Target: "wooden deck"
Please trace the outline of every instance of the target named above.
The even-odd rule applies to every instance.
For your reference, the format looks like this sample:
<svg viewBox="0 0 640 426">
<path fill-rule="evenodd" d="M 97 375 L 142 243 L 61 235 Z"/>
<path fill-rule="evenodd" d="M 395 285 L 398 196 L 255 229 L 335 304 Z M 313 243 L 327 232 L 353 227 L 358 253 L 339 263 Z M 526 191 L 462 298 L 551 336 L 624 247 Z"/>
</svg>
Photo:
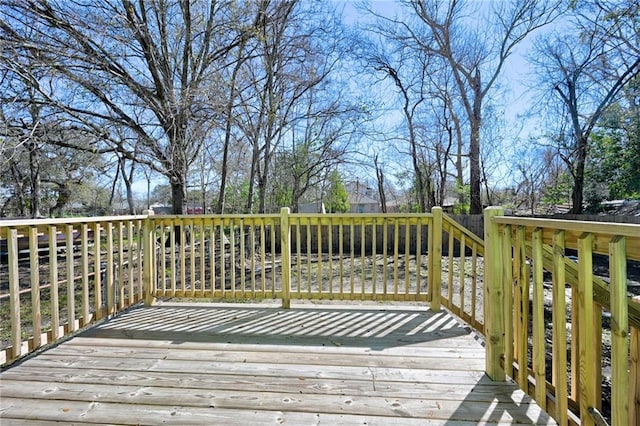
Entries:
<svg viewBox="0 0 640 426">
<path fill-rule="evenodd" d="M 288 311 L 269 305 L 190 305 L 182 303 L 135 308 L 0 373 L 0 421 L 1 425 L 65 423 L 124 424 L 151 424 L 258 425 L 275 424 L 308 425 L 401 425 L 554 424 L 553 420 L 512 383 L 493 383 L 484 374 L 485 354 L 476 336 L 445 311 L 437 312 L 411 306 L 297 305 Z"/>
</svg>

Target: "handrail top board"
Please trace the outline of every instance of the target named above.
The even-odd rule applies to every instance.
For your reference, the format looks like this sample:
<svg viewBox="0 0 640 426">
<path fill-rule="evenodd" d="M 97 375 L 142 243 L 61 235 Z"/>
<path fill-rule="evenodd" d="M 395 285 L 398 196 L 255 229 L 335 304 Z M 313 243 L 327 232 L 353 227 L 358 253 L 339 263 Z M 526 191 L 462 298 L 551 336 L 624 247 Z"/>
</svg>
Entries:
<svg viewBox="0 0 640 426">
<path fill-rule="evenodd" d="M 582 221 L 553 219 L 528 218 L 509 216 L 496 216 L 492 219 L 496 224 L 512 225 L 541 228 L 554 229 L 577 232 L 588 232 L 613 235 L 636 237 L 640 238 L 640 225 L 636 224 L 613 223 L 607 222 Z"/>
<path fill-rule="evenodd" d="M 108 216 L 86 217 L 62 218 L 25 219 L 20 219 L 0 220 L 0 228 L 16 228 L 33 227 L 55 225 L 81 224 L 90 223 L 123 222 L 122 221 L 142 220 L 146 219 L 150 216 L 144 215 L 124 215 L 122 216 Z"/>
</svg>

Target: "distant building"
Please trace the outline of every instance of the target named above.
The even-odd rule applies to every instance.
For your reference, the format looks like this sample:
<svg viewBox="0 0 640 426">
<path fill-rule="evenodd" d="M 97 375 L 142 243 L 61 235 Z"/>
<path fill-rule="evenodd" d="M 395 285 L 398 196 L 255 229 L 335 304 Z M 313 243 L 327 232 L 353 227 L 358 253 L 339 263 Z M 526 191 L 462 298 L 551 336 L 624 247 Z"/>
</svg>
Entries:
<svg viewBox="0 0 640 426">
<path fill-rule="evenodd" d="M 299 204 L 298 209 L 299 207 L 299 213 L 326 213 L 326 211 L 324 203 L 320 201 L 315 201 L 313 202 L 307 203 L 303 203 Z"/>
<path fill-rule="evenodd" d="M 358 181 L 353 182 L 348 182 L 345 184 L 345 188 L 348 194 L 348 200 L 350 207 L 350 213 L 377 213 L 381 212 L 380 204 L 377 198 L 377 191 L 365 184 Z"/>
<path fill-rule="evenodd" d="M 170 205 L 163 205 L 158 203 L 150 205 L 150 209 L 154 212 L 155 215 L 168 215 L 172 214 L 172 206 Z"/>
</svg>

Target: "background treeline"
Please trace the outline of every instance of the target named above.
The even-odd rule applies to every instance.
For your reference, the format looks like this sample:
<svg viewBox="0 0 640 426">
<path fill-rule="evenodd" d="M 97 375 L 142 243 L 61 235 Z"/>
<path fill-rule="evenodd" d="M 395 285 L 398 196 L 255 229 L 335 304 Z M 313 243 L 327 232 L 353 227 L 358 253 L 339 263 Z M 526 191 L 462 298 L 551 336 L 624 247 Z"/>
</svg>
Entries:
<svg viewBox="0 0 640 426">
<path fill-rule="evenodd" d="M 486 2 L 437 0 L 358 3 L 263 0 L 104 0 L 100 1 L 4 0 L 0 7 L 0 216 L 37 216 L 136 212 L 153 202 L 170 203 L 175 214 L 194 208 L 216 213 L 271 212 L 288 205 L 296 212 L 303 203 L 323 201 L 329 212 L 349 210 L 349 181 L 369 187 L 381 210 L 428 211 L 433 205 L 449 205 L 457 212 L 477 213 L 488 203 L 534 212 L 545 206 L 567 204 L 575 214 L 606 199 L 640 198 L 640 0 L 603 1 L 523 0 Z M 530 106 L 521 115 L 510 116 L 512 90 Z"/>
</svg>

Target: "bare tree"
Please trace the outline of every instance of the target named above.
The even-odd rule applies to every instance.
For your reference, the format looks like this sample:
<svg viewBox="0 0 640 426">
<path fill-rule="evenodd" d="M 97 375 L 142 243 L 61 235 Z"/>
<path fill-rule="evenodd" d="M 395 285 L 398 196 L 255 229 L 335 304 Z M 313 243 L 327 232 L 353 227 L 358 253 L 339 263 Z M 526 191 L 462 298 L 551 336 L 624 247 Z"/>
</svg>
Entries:
<svg viewBox="0 0 640 426">
<path fill-rule="evenodd" d="M 633 40 L 637 40 L 637 17 L 640 12 L 640 2 L 632 1 L 613 6 L 612 2 L 584 1 L 575 9 L 570 32 L 565 31 L 538 40 L 535 61 L 544 90 L 540 93 L 553 117 L 552 121 L 556 128 L 555 143 L 559 154 L 567 165 L 573 179 L 571 212 L 577 214 L 582 213 L 586 163 L 589 155 L 589 139 L 606 109 L 614 102 L 624 87 L 640 73 L 640 50 Z M 559 123 L 558 119 L 567 121 Z"/>
<path fill-rule="evenodd" d="M 57 82 L 65 87 L 52 93 L 49 100 L 88 127 L 98 130 L 104 122 L 127 127 L 137 135 L 140 150 L 135 154 L 130 147 L 109 140 L 110 148 L 133 160 L 143 161 L 168 178 L 171 184 L 174 213 L 183 213 L 185 204 L 188 167 L 194 160 L 204 141 L 194 136 L 194 131 L 216 111 L 209 106 L 215 103 L 207 89 L 217 67 L 223 66 L 230 51 L 255 35 L 269 1 L 252 2 L 216 1 L 156 1 L 107 0 L 94 4 L 73 0 L 58 2 L 47 0 L 10 0 L 3 3 L 0 21 L 0 35 L 18 57 L 26 55 L 55 71 Z M 37 43 L 32 34 L 38 34 Z"/>
<path fill-rule="evenodd" d="M 379 162 L 379 157 L 377 153 L 374 156 L 373 160 L 376 173 L 376 180 L 379 200 L 380 200 L 381 209 L 382 213 L 387 213 L 387 207 L 385 189 L 385 181 L 383 168 Z"/>
<path fill-rule="evenodd" d="M 290 132 L 290 142 L 284 141 L 274 164 L 274 188 L 279 190 L 281 201 L 287 200 L 287 204 L 277 203 L 281 205 L 291 205 L 293 212 L 298 212 L 301 201 L 311 188 L 319 186 L 330 172 L 346 161 L 352 149 L 355 129 L 361 121 L 359 107 L 349 104 L 341 92 L 311 88 L 300 101 L 305 101 L 306 105 L 299 105 L 294 115 L 301 117 L 293 123 Z"/>
<path fill-rule="evenodd" d="M 304 117 L 297 116 L 298 105 L 306 102 L 305 96 L 313 89 L 327 82 L 341 55 L 342 38 L 340 25 L 330 4 L 291 1 L 276 4 L 264 13 L 262 23 L 262 32 L 255 47 L 254 58 L 246 62 L 243 68 L 248 76 L 249 85 L 238 92 L 239 102 L 239 113 L 242 117 L 238 125 L 251 147 L 251 162 L 247 200 L 245 211 L 254 211 L 254 194 L 257 193 L 257 211 L 264 212 L 267 207 L 267 195 L 270 184 L 274 157 L 288 130 Z"/>
<path fill-rule="evenodd" d="M 412 45 L 407 43 L 398 33 L 396 28 L 371 9 L 365 9 L 376 17 L 378 21 L 366 28 L 370 36 L 368 40 L 361 37 L 357 42 L 357 55 L 363 64 L 365 70 L 374 72 L 378 84 L 389 80 L 397 92 L 403 119 L 403 123 L 399 129 L 400 133 L 406 136 L 415 185 L 416 199 L 419 211 L 426 213 L 433 204 L 431 194 L 433 185 L 431 180 L 430 171 L 433 167 L 426 158 L 418 130 L 422 119 L 421 114 L 428 97 L 428 70 L 431 65 L 430 58 L 413 49 Z M 402 146 L 396 149 L 403 150 Z"/>
<path fill-rule="evenodd" d="M 444 60 L 452 73 L 456 83 L 458 95 L 464 107 L 470 129 L 469 134 L 470 184 L 471 197 L 469 213 L 476 214 L 482 211 L 481 195 L 480 138 L 483 119 L 483 108 L 485 99 L 494 86 L 508 58 L 516 47 L 528 34 L 551 21 L 557 15 L 559 1 L 518 0 L 518 1 L 492 3 L 491 20 L 473 28 L 464 23 L 470 12 L 470 2 L 459 0 L 444 2 L 436 0 L 412 0 L 407 2 L 426 28 L 413 28 L 405 22 L 397 22 L 407 30 L 411 38 L 421 49 Z"/>
</svg>

